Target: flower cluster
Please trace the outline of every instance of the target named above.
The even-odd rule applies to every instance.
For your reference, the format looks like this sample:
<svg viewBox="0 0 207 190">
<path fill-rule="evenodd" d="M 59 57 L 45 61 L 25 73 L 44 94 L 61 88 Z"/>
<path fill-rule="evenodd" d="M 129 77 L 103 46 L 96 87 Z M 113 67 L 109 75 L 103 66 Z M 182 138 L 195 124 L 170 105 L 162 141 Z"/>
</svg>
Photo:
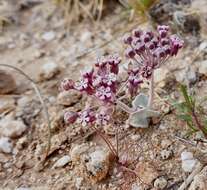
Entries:
<svg viewBox="0 0 207 190">
<path fill-rule="evenodd" d="M 75 82 L 69 79 L 64 79 L 61 84 L 61 88 L 66 91 L 72 89 L 82 92 L 84 92 L 91 96 L 96 98 L 100 100 L 101 101 L 108 103 L 113 103 L 115 99 L 115 94 L 117 90 L 118 83 L 117 78 L 117 76 L 119 72 L 119 65 L 121 61 L 120 57 L 119 56 L 115 54 L 115 55 L 106 56 L 99 59 L 95 65 L 95 69 L 92 68 L 81 73 L 81 77 L 79 81 Z"/>
<path fill-rule="evenodd" d="M 76 122 L 80 124 L 84 127 L 88 125 L 95 124 L 102 126 L 108 124 L 110 120 L 110 116 L 105 111 L 101 110 L 101 111 L 96 113 L 92 110 L 91 109 L 87 109 L 81 112 L 75 113 L 77 112 L 72 112 L 70 111 L 65 113 L 64 118 L 65 122 L 68 123 L 74 123 Z"/>
<path fill-rule="evenodd" d="M 179 37 L 175 35 L 169 35 L 169 26 L 158 26 L 157 32 L 148 31 L 144 31 L 137 29 L 133 30 L 131 34 L 126 34 L 123 39 L 124 43 L 128 45 L 128 46 L 125 52 L 127 58 L 131 60 L 133 64 L 133 69 L 129 73 L 129 81 L 128 85 L 130 93 L 133 93 L 131 89 L 137 89 L 138 85 L 144 80 L 142 79 L 148 79 L 152 77 L 153 70 L 161 66 L 169 57 L 177 55 L 178 51 L 183 45 L 183 41 L 179 39 Z M 134 92 L 137 90 L 133 90 Z M 136 78 L 136 80 L 133 79 Z"/>
<path fill-rule="evenodd" d="M 109 108 L 114 108 L 117 104 L 125 111 L 129 113 L 134 112 L 134 108 L 133 110 L 122 103 L 119 98 L 120 90 L 127 88 L 129 94 L 133 97 L 137 96 L 137 92 L 140 86 L 140 84 L 149 79 L 153 79 L 153 73 L 154 69 L 158 68 L 169 58 L 176 55 L 183 45 L 183 41 L 179 39 L 179 37 L 175 35 L 169 35 L 169 26 L 158 26 L 157 32 L 148 31 L 144 31 L 137 29 L 133 30 L 131 34 L 126 34 L 124 37 L 124 42 L 127 46 L 125 53 L 130 62 L 128 69 L 128 76 L 127 81 L 118 81 L 119 67 L 121 60 L 117 54 L 106 56 L 99 58 L 94 67 L 82 72 L 80 79 L 76 82 L 70 79 L 64 79 L 61 84 L 61 89 L 67 91 L 73 89 L 85 94 L 86 94 L 95 100 L 98 100 L 97 109 L 87 107 L 84 111 L 76 113 L 72 112 L 67 112 L 65 115 L 65 121 L 69 123 L 77 122 L 84 126 L 92 124 L 105 125 L 110 121 L 110 113 Z"/>
</svg>

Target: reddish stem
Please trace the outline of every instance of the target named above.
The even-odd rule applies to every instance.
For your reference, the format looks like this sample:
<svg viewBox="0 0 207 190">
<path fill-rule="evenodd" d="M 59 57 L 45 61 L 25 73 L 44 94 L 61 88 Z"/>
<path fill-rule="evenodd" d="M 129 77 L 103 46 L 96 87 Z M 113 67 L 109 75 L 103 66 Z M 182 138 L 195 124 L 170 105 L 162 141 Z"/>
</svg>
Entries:
<svg viewBox="0 0 207 190">
<path fill-rule="evenodd" d="M 207 139 L 207 133 L 204 129 L 204 127 L 203 127 L 198 119 L 198 118 L 194 110 L 192 110 L 192 115 L 194 119 L 195 123 L 199 129 L 203 132 L 204 135 Z"/>
<path fill-rule="evenodd" d="M 117 152 L 112 144 L 107 137 L 104 136 L 104 135 L 100 130 L 93 126 L 91 126 L 97 133 L 106 143 L 108 147 L 116 159 L 118 159 L 118 155 Z"/>
</svg>

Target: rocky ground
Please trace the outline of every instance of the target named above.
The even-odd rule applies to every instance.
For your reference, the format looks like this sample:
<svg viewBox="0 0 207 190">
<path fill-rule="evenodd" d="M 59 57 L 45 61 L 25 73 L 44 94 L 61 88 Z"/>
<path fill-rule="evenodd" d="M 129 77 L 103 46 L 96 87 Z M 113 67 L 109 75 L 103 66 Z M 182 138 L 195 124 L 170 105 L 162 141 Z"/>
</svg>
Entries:
<svg viewBox="0 0 207 190">
<path fill-rule="evenodd" d="M 73 92 L 60 92 L 59 88 L 60 82 L 64 77 L 75 79 L 79 77 L 80 70 L 94 63 L 98 55 L 117 52 L 123 55 L 123 44 L 121 38 L 124 33 L 135 27 L 145 28 L 151 27 L 150 22 L 140 23 L 140 20 L 131 22 L 123 15 L 123 9 L 120 5 L 115 6 L 113 11 L 106 12 L 102 20 L 94 23 L 88 20 L 72 25 L 70 32 L 66 32 L 64 20 L 55 6 L 49 1 L 20 1 L 16 3 L 3 3 L 3 13 L 14 22 L 3 29 L 0 38 L 0 64 L 8 64 L 19 68 L 37 83 L 44 98 L 49 114 L 51 122 L 51 147 L 47 157 L 45 157 L 48 141 L 48 130 L 44 110 L 34 90 L 31 82 L 13 69 L 0 65 L 0 189 L 31 190 L 74 190 L 78 189 L 107 190 L 125 189 L 134 190 L 181 190 L 182 184 L 189 181 L 189 186 L 182 189 L 197 190 L 207 190 L 207 142 L 200 132 L 188 136 L 189 130 L 185 122 L 179 120 L 169 102 L 182 99 L 178 90 L 178 83 L 185 83 L 198 98 L 206 96 L 207 92 L 207 34 L 206 30 L 207 22 L 207 14 L 206 10 L 207 4 L 205 0 L 184 1 L 180 4 L 170 0 L 162 2 L 150 11 L 156 23 L 169 23 L 175 31 L 181 35 L 185 41 L 185 47 L 178 56 L 156 71 L 155 77 L 157 98 L 156 99 L 156 107 L 160 109 L 163 116 L 157 120 L 152 122 L 148 129 L 137 129 L 120 126 L 120 154 L 123 161 L 127 156 L 130 163 L 129 167 L 133 172 L 125 169 L 115 162 L 110 152 L 105 144 L 96 133 L 89 129 L 82 130 L 80 126 L 76 125 L 68 126 L 63 121 L 63 113 L 67 110 L 80 110 L 84 104 L 85 97 Z M 103 130 L 114 140 L 114 129 L 111 125 Z M 117 117 L 124 118 L 121 112 Z M 138 175 L 135 179 L 133 171 Z"/>
</svg>

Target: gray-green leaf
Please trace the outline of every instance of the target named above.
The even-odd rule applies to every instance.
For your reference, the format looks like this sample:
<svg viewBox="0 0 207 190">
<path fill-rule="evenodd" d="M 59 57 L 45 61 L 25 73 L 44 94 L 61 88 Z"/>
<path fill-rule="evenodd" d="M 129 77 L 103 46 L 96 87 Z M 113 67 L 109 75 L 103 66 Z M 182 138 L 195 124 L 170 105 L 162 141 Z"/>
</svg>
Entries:
<svg viewBox="0 0 207 190">
<path fill-rule="evenodd" d="M 136 96 L 132 103 L 132 105 L 134 108 L 143 107 L 147 107 L 148 101 L 148 96 L 144 95 L 146 94 L 141 93 L 140 94 Z"/>
<path fill-rule="evenodd" d="M 147 128 L 149 125 L 149 118 L 155 116 L 159 116 L 159 112 L 158 112 L 151 110 L 150 110 L 146 108 L 146 109 L 140 111 L 130 115 L 129 119 L 129 123 L 132 127 L 141 128 Z"/>
</svg>

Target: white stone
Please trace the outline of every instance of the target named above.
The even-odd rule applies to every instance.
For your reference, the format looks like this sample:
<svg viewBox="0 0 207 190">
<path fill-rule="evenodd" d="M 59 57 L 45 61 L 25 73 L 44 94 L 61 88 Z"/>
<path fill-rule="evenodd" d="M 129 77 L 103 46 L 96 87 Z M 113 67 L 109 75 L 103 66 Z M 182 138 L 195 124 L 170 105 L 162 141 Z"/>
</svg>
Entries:
<svg viewBox="0 0 207 190">
<path fill-rule="evenodd" d="M 55 33 L 54 31 L 48 31 L 50 32 L 46 32 L 42 35 L 42 39 L 48 42 L 54 39 L 56 34 Z"/>
<path fill-rule="evenodd" d="M 5 153 L 11 153 L 12 151 L 13 146 L 12 145 L 9 138 L 5 137 L 1 137 L 3 138 L 0 138 L 0 151 L 4 152 Z"/>
<path fill-rule="evenodd" d="M 88 150 L 89 148 L 86 144 L 83 144 L 79 145 L 75 145 L 71 150 L 70 155 L 73 162 L 78 161 L 80 158 L 81 154 L 82 154 Z"/>
<path fill-rule="evenodd" d="M 17 120 L 3 119 L 1 120 L 0 121 L 0 134 L 7 137 L 14 138 L 21 136 L 25 131 L 27 128 L 25 124 L 21 121 Z"/>
<path fill-rule="evenodd" d="M 207 49 L 207 42 L 205 41 L 201 43 L 199 47 L 199 50 L 202 51 L 206 49 Z"/>
<path fill-rule="evenodd" d="M 71 160 L 70 156 L 66 155 L 67 156 L 64 156 L 58 160 L 57 160 L 53 166 L 53 168 L 57 168 L 62 167 L 69 163 Z"/>
<path fill-rule="evenodd" d="M 16 188 L 16 190 L 31 190 L 31 188 L 23 187 L 18 187 L 20 188 Z"/>
<path fill-rule="evenodd" d="M 193 83 L 196 82 L 197 77 L 196 76 L 196 72 L 192 69 L 190 69 L 187 73 L 187 78 L 189 82 L 189 83 Z"/>
<path fill-rule="evenodd" d="M 205 61 L 197 62 L 198 70 L 200 74 L 203 74 L 207 76 L 207 60 L 203 60 Z"/>
<path fill-rule="evenodd" d="M 164 160 L 166 160 L 170 158 L 171 156 L 172 158 L 173 152 L 171 150 L 167 150 L 165 149 L 161 151 L 161 158 Z"/>
<path fill-rule="evenodd" d="M 195 160 L 192 153 L 190 152 L 185 151 L 181 153 L 182 167 L 182 169 L 186 172 L 192 172 L 196 164 L 197 160 Z"/>
<path fill-rule="evenodd" d="M 164 189 L 167 185 L 168 182 L 167 181 L 164 177 L 161 177 L 157 178 L 154 182 L 154 187 L 160 190 Z"/>
<path fill-rule="evenodd" d="M 49 63 L 46 63 L 42 66 L 40 76 L 41 77 L 44 79 L 49 79 L 53 77 L 54 75 L 58 73 L 59 69 L 58 65 L 56 63 L 52 62 L 47 62 Z"/>
<path fill-rule="evenodd" d="M 77 177 L 76 180 L 75 185 L 77 189 L 80 189 L 82 185 L 84 179 L 81 177 Z"/>
<path fill-rule="evenodd" d="M 134 183 L 133 183 L 131 187 L 131 190 L 141 190 L 140 186 L 138 184 Z"/>
<path fill-rule="evenodd" d="M 131 139 L 135 141 L 139 141 L 137 140 L 141 139 L 141 135 L 139 134 L 134 134 L 130 136 Z"/>
<path fill-rule="evenodd" d="M 83 32 L 80 38 L 80 40 L 81 42 L 85 42 L 91 38 L 92 34 L 90 31 L 86 31 L 84 32 Z"/>
</svg>

